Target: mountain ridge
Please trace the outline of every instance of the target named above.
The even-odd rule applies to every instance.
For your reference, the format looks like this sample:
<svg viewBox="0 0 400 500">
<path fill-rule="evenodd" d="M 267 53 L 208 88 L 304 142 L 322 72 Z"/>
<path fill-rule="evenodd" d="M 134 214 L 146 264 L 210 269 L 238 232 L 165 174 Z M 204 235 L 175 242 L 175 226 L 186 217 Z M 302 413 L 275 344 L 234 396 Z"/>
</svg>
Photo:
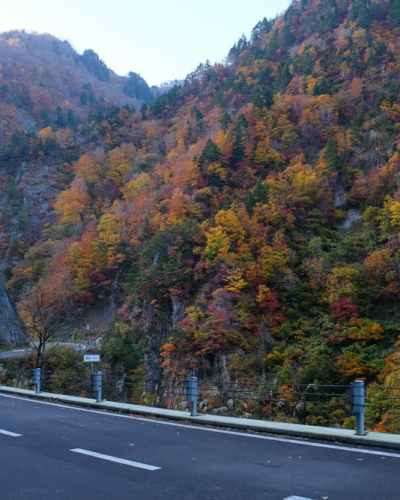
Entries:
<svg viewBox="0 0 400 500">
<path fill-rule="evenodd" d="M 55 119 L 58 106 L 64 114 L 70 111 L 81 118 L 91 109 L 96 109 L 100 106 L 121 105 L 133 106 L 139 109 L 143 103 L 150 105 L 156 96 L 163 92 L 164 86 L 150 88 L 143 78 L 136 73 L 130 72 L 128 76 L 120 76 L 110 69 L 105 64 L 93 50 L 87 49 L 80 56 L 67 40 L 62 41 L 49 34 L 26 33 L 23 29 L 0 33 L 0 63 L 2 67 L 1 83 L 0 88 L 3 108 L 8 105 L 7 111 L 11 118 L 7 128 L 14 124 L 28 129 L 33 128 L 39 130 L 50 118 Z M 130 83 L 133 78 L 136 83 L 133 87 Z M 3 109 L 3 115 L 7 110 Z"/>
</svg>

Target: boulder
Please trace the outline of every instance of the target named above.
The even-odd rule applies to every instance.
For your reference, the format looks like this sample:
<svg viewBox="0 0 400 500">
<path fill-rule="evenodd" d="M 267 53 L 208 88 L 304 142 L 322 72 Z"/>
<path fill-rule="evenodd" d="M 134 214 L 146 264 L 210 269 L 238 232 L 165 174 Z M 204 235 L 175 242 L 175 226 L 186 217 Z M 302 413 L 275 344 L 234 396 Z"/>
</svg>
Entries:
<svg viewBox="0 0 400 500">
<path fill-rule="evenodd" d="M 229 399 L 226 404 L 229 409 L 232 410 L 234 406 L 234 401 L 233 399 Z"/>
<path fill-rule="evenodd" d="M 228 410 L 229 409 L 225 406 L 222 407 L 213 409 L 211 412 L 212 414 L 217 415 L 221 415 L 225 414 Z"/>
<path fill-rule="evenodd" d="M 183 401 L 183 402 L 178 403 L 178 409 L 182 411 L 185 411 L 189 404 L 187 401 Z"/>
<path fill-rule="evenodd" d="M 201 411 L 204 408 L 202 407 L 207 407 L 208 403 L 208 399 L 204 399 L 204 400 L 200 402 L 199 407 Z"/>
</svg>

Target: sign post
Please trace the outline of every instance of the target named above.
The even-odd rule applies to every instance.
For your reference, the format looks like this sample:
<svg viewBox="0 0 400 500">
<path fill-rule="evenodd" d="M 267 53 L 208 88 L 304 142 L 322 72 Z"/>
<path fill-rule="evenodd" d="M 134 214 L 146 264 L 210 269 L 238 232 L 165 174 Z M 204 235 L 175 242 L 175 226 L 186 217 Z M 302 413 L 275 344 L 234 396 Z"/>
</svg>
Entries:
<svg viewBox="0 0 400 500">
<path fill-rule="evenodd" d="M 188 378 L 187 379 L 187 399 L 190 403 L 191 409 L 191 416 L 197 416 L 197 397 L 198 393 L 197 388 L 197 377 L 190 377 Z"/>
<path fill-rule="evenodd" d="M 96 372 L 92 374 L 92 385 L 93 391 L 97 393 L 97 402 L 100 403 L 102 402 L 102 372 Z"/>
<path fill-rule="evenodd" d="M 93 375 L 93 362 L 100 362 L 100 355 L 84 355 L 84 362 L 90 362 L 91 364 L 91 372 Z"/>
<path fill-rule="evenodd" d="M 94 372 L 93 369 L 93 363 L 96 362 L 100 362 L 100 355 L 84 355 L 84 361 L 85 363 L 90 362 L 91 366 L 92 388 L 97 394 L 97 401 L 99 404 L 102 400 L 102 372 Z"/>
<path fill-rule="evenodd" d="M 356 380 L 351 383 L 351 412 L 356 415 L 356 435 L 365 435 L 368 433 L 365 429 L 364 419 L 365 407 L 365 400 L 366 396 L 365 392 L 364 381 L 362 380 Z"/>
</svg>

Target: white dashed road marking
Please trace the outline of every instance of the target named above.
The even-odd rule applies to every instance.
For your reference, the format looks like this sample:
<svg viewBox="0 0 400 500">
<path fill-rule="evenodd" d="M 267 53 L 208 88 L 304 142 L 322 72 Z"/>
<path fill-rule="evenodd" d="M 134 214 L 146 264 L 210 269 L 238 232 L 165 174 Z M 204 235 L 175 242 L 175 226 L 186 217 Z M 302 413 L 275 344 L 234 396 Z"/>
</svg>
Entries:
<svg viewBox="0 0 400 500">
<path fill-rule="evenodd" d="M 120 458 L 91 451 L 78 448 L 72 449 L 70 451 L 89 456 L 117 463 L 147 470 L 153 471 L 161 469 L 160 467 L 150 465 Z"/>
<path fill-rule="evenodd" d="M 0 434 L 9 435 L 7 436 L 15 437 L 19 437 L 23 435 L 12 432 L 1 429 L 0 430 Z"/>
<path fill-rule="evenodd" d="M 142 421 L 151 424 L 162 425 L 185 428 L 195 431 L 208 432 L 239 436 L 251 439 L 255 439 L 279 442 L 303 446 L 330 449 L 346 452 L 350 452 L 368 455 L 375 455 L 383 457 L 400 458 L 400 453 L 387 452 L 383 451 L 377 451 L 369 449 L 335 445 L 316 442 L 302 441 L 294 439 L 277 437 L 259 434 L 253 434 L 237 431 L 226 430 L 215 428 L 178 423 L 143 417 L 132 416 L 114 413 L 102 410 L 102 411 L 89 409 L 63 404 L 35 400 L 22 397 L 3 394 L 0 394 L 1 397 L 16 399 L 31 403 L 53 406 L 60 408 L 64 408 L 73 411 L 78 411 L 97 414 L 108 417 L 128 419 L 135 421 Z"/>
</svg>

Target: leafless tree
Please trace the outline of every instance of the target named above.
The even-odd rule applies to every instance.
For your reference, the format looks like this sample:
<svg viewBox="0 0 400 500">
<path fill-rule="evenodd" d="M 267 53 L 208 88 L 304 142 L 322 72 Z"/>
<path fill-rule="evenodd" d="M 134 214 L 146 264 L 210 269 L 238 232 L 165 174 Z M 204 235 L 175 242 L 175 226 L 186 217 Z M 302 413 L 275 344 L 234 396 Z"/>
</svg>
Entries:
<svg viewBox="0 0 400 500">
<path fill-rule="evenodd" d="M 71 300 L 69 294 L 57 294 L 52 286 L 47 282 L 41 280 L 32 288 L 24 301 L 20 304 L 19 309 L 20 314 L 25 323 L 27 332 L 28 339 L 36 351 L 36 366 L 43 368 L 46 361 L 46 347 L 49 342 L 57 342 L 70 317 L 71 305 Z"/>
</svg>

